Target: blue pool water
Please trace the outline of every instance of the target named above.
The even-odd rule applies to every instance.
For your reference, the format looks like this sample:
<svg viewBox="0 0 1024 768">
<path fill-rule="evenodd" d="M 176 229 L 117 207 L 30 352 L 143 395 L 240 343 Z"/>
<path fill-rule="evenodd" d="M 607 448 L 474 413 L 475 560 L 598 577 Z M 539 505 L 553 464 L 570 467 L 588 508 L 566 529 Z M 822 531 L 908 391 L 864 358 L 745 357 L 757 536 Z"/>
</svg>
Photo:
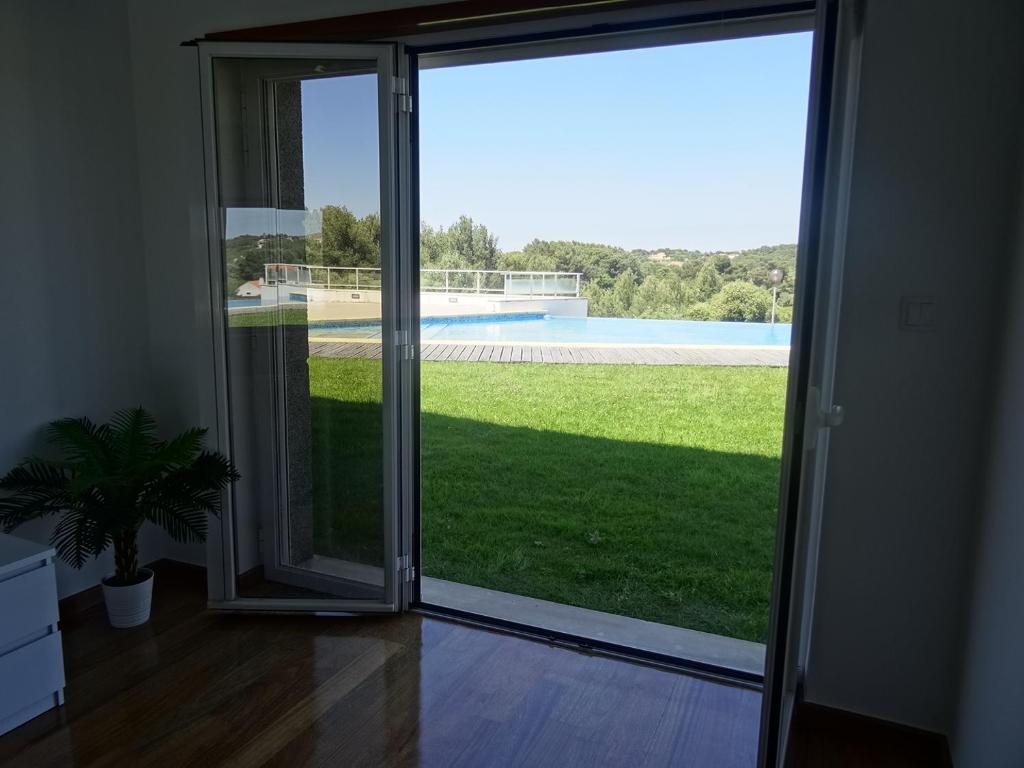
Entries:
<svg viewBox="0 0 1024 768">
<path fill-rule="evenodd" d="M 534 343 L 677 344 L 739 346 L 786 346 L 790 345 L 791 325 L 786 324 L 609 318 L 576 318 L 523 313 L 516 315 L 482 315 L 441 318 L 424 318 L 421 324 L 421 342 L 465 341 Z M 380 324 L 334 323 L 310 328 L 311 335 L 353 338 L 380 338 Z"/>
</svg>

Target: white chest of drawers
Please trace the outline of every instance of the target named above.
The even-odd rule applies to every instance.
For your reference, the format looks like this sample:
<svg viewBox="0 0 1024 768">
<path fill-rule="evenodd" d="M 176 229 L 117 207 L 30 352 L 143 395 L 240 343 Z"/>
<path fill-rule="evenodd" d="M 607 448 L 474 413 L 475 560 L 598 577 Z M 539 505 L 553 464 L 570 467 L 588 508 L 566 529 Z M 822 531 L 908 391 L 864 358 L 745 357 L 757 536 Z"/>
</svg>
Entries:
<svg viewBox="0 0 1024 768">
<path fill-rule="evenodd" d="M 53 707 L 63 704 L 65 683 L 61 637 L 58 627 L 58 608 L 53 548 L 8 535 L 0 534 L 0 735 Z"/>
</svg>

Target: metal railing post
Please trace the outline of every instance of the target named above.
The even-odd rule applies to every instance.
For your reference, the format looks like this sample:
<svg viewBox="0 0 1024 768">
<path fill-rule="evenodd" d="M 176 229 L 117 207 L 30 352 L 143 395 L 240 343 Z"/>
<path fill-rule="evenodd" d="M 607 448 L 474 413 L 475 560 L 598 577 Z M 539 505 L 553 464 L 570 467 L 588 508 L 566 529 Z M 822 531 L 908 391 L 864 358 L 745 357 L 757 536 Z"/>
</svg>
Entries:
<svg viewBox="0 0 1024 768">
<path fill-rule="evenodd" d="M 357 268 L 355 268 L 355 289 L 359 291 L 359 274 L 360 270 L 357 266 Z"/>
</svg>

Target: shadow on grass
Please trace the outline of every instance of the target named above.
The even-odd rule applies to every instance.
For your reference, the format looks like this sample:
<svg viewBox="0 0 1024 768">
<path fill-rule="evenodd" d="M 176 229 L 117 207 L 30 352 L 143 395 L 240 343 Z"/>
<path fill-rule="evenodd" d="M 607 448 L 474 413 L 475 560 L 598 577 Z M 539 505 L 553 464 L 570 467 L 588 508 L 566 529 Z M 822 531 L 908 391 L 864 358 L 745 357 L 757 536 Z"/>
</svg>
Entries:
<svg viewBox="0 0 1024 768">
<path fill-rule="evenodd" d="M 421 419 L 423 575 L 761 642 L 767 633 L 779 469 L 778 459 L 676 446 L 621 441 L 501 425 L 424 413 Z M 315 527 L 318 552 L 372 562 L 381 560 L 381 406 L 315 397 L 313 403 Z"/>
</svg>

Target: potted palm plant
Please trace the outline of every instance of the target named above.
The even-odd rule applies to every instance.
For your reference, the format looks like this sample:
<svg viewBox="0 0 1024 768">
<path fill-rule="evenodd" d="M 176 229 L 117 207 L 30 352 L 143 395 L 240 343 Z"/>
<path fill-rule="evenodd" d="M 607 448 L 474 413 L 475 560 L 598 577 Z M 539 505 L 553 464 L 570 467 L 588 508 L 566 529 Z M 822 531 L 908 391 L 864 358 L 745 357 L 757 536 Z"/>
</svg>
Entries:
<svg viewBox="0 0 1024 768">
<path fill-rule="evenodd" d="M 0 488 L 10 494 L 0 500 L 0 528 L 7 532 L 32 519 L 56 515 L 60 516 L 50 539 L 59 556 L 74 567 L 81 568 L 89 557 L 97 557 L 113 545 L 115 572 L 103 579 L 103 590 L 110 622 L 115 628 L 143 625 L 149 618 L 154 572 L 138 565 L 138 534 L 147 521 L 162 527 L 177 541 L 205 541 L 208 514 L 219 516 L 223 489 L 239 476 L 227 457 L 202 449 L 206 429 L 190 429 L 168 441 L 157 440 L 155 420 L 142 407 L 118 411 L 108 424 L 96 425 L 86 418 L 57 420 L 48 426 L 49 439 L 63 454 L 59 460 L 28 458 L 0 479 Z"/>
</svg>

